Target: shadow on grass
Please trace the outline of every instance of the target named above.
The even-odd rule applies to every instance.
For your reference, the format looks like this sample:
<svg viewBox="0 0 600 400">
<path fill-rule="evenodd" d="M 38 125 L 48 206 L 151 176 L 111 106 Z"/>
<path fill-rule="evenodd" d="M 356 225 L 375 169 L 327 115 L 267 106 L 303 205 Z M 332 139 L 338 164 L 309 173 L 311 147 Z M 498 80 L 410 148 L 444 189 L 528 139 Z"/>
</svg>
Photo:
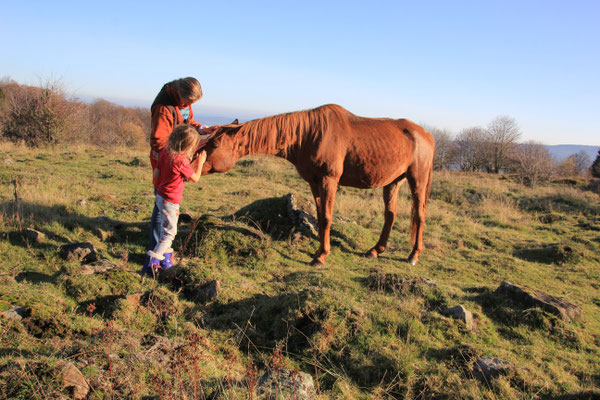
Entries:
<svg viewBox="0 0 600 400">
<path fill-rule="evenodd" d="M 148 213 L 148 220 L 141 222 L 125 222 L 109 218 L 105 216 L 91 217 L 69 211 L 64 205 L 48 206 L 32 203 L 21 203 L 19 207 L 22 224 L 31 226 L 45 235 L 46 239 L 63 244 L 71 242 L 68 238 L 61 234 L 39 226 L 58 224 L 68 230 L 79 228 L 86 230 L 103 241 L 110 243 L 130 243 L 145 247 L 148 240 L 151 210 Z M 34 247 L 38 249 L 54 249 L 55 245 L 46 242 L 34 243 L 27 239 L 25 232 L 11 232 L 8 236 L 11 245 L 29 248 Z M 0 203 L 0 212 L 9 212 L 14 209 L 14 201 Z M 111 255 L 118 258 L 121 254 L 111 254 Z M 142 263 L 144 257 L 140 256 Z"/>
<path fill-rule="evenodd" d="M 54 284 L 57 282 L 57 278 L 65 272 L 61 270 L 62 271 L 58 271 L 51 275 L 37 272 L 22 272 L 16 275 L 15 280 L 20 283 L 25 282 L 29 282 L 38 284 L 45 283 L 50 283 Z"/>
</svg>

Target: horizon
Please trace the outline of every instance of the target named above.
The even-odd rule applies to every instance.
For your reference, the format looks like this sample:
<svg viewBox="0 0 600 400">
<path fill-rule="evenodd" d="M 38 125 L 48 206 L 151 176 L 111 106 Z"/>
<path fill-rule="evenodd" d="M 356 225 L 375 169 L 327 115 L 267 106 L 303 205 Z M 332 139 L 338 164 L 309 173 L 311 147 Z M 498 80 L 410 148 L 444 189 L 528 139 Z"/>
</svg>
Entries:
<svg viewBox="0 0 600 400">
<path fill-rule="evenodd" d="M 500 3 L 444 2 L 435 0 L 423 5 L 400 2 L 385 2 L 367 5 L 357 2 L 312 2 L 290 5 L 271 2 L 189 5 L 184 13 L 192 19 L 165 18 L 160 2 L 107 2 L 100 4 L 34 1 L 26 4 L 7 3 L 3 8 L 5 21 L 0 28 L 0 39 L 5 55 L 0 75 L 30 86 L 56 76 L 75 97 L 100 98 L 126 106 L 150 104 L 164 83 L 184 76 L 196 76 L 204 88 L 204 98 L 193 105 L 198 116 L 206 110 L 229 110 L 245 116 L 265 116 L 308 109 L 329 103 L 337 103 L 355 114 L 367 117 L 403 118 L 455 133 L 473 126 L 484 127 L 500 114 L 514 118 L 522 131 L 521 141 L 534 140 L 548 145 L 571 144 L 599 146 L 600 123 L 595 116 L 600 102 L 600 80 L 596 71 L 600 60 L 600 28 L 596 24 L 600 3 L 586 0 L 568 3 L 534 1 L 524 3 L 510 0 Z"/>
</svg>

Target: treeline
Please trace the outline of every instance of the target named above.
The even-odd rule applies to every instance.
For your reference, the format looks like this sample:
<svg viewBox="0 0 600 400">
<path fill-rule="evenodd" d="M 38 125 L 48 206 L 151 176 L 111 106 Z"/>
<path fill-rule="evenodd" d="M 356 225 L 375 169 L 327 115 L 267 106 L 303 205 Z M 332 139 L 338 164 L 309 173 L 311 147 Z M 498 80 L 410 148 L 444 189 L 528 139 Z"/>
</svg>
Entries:
<svg viewBox="0 0 600 400">
<path fill-rule="evenodd" d="M 472 172 L 482 171 L 492 173 L 512 173 L 525 184 L 534 185 L 555 176 L 568 177 L 594 175 L 600 177 L 600 171 L 595 175 L 590 157 L 583 151 L 572 155 L 560 163 L 551 156 L 546 146 L 540 143 L 531 141 L 520 144 L 521 132 L 515 119 L 507 116 L 500 116 L 489 123 L 487 127 L 474 127 L 463 129 L 456 136 L 447 130 L 430 127 L 426 127 L 436 139 L 436 152 L 434 162 L 435 170 L 450 169 Z M 599 154 L 594 164 L 598 165 Z"/>
<path fill-rule="evenodd" d="M 103 147 L 120 146 L 136 146 L 146 143 L 150 130 L 150 110 L 138 107 L 132 108 L 120 106 L 102 99 L 89 104 L 67 96 L 60 82 L 45 82 L 38 87 L 21 85 L 9 78 L 2 78 L 0 82 L 0 140 L 23 142 L 29 146 L 37 146 L 67 142 L 92 143 Z"/>
</svg>

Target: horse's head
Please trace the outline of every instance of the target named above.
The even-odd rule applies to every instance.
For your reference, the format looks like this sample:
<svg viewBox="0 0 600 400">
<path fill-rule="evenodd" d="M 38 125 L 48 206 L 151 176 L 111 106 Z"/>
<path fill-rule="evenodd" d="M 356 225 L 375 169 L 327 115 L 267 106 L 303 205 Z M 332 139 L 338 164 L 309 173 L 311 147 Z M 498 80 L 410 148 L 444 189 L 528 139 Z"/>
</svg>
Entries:
<svg viewBox="0 0 600 400">
<path fill-rule="evenodd" d="M 212 135 L 210 139 L 202 149 L 207 152 L 207 159 L 202 170 L 202 175 L 213 173 L 220 173 L 225 172 L 233 167 L 240 156 L 237 151 L 236 145 L 235 135 L 239 130 L 241 126 L 237 119 L 230 124 L 211 127 Z"/>
</svg>

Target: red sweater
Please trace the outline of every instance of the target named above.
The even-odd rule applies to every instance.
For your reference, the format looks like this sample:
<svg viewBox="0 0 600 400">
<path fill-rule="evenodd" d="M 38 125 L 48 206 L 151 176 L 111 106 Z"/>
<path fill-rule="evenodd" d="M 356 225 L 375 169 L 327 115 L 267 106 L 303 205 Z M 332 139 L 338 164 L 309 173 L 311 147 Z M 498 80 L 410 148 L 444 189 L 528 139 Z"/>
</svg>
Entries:
<svg viewBox="0 0 600 400">
<path fill-rule="evenodd" d="M 185 156 L 178 154 L 172 154 L 167 148 L 160 152 L 158 163 L 159 176 L 155 180 L 155 186 L 158 194 L 168 201 L 175 204 L 180 204 L 183 194 L 185 183 L 194 173 L 189 160 Z"/>
</svg>

